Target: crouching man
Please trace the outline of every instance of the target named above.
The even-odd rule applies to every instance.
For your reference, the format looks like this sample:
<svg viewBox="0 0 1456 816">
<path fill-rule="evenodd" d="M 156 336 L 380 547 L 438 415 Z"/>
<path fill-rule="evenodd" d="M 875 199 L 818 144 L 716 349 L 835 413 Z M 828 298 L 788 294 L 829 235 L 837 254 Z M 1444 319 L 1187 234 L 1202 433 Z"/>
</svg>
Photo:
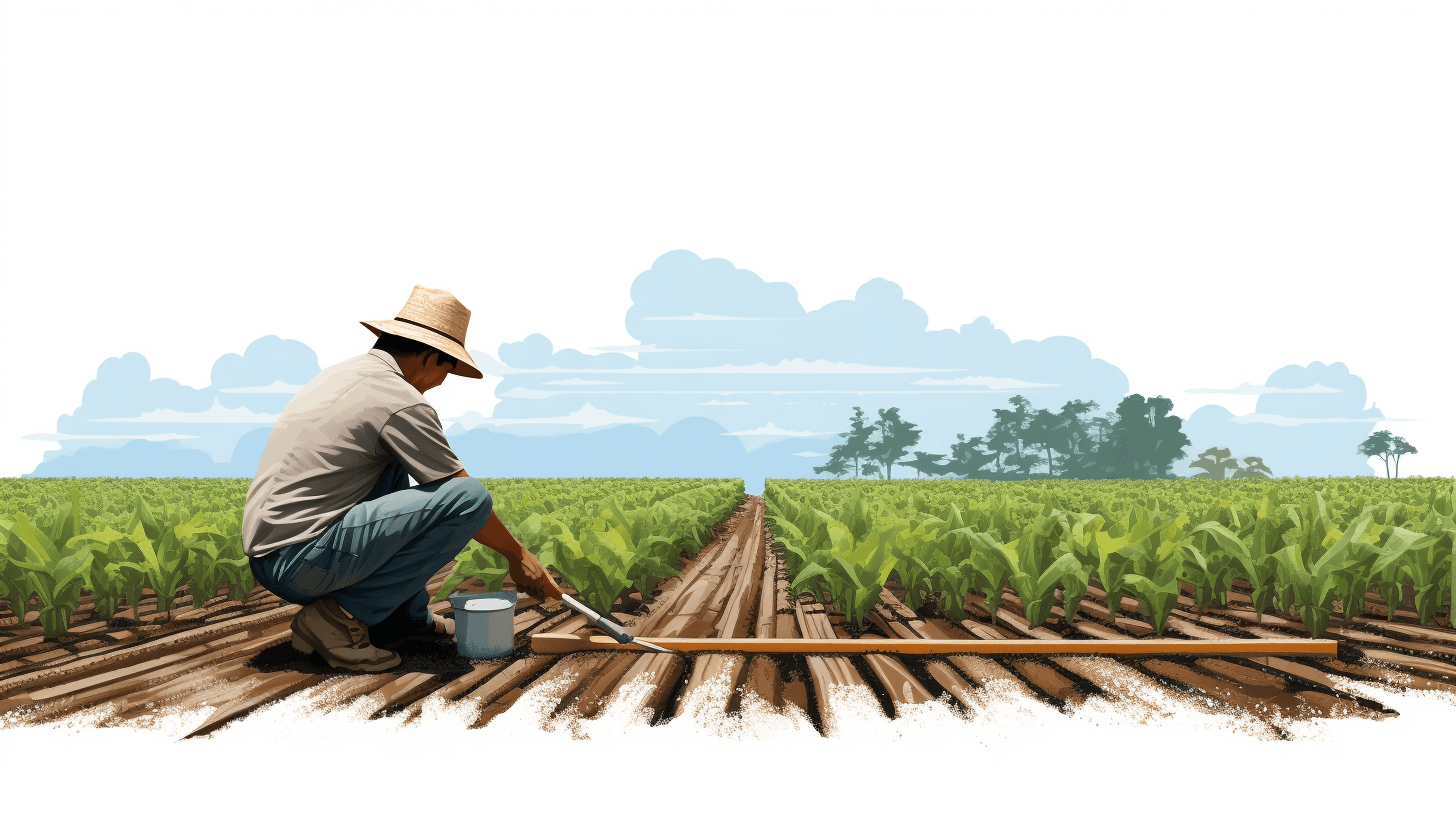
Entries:
<svg viewBox="0 0 1456 816">
<path fill-rule="evenodd" d="M 398 666 L 402 658 L 391 649 L 408 640 L 451 641 L 454 621 L 431 615 L 425 582 L 475 539 L 505 556 L 517 588 L 558 599 L 562 592 L 535 557 L 525 550 L 492 511 L 492 498 L 479 481 L 470 478 L 450 447 L 437 414 L 422 395 L 452 374 L 482 378 L 463 346 L 470 312 L 448 292 L 416 286 L 397 319 L 363 322 L 378 338 L 372 350 L 324 370 L 294 396 L 270 433 L 245 504 L 242 541 L 256 580 L 284 600 L 305 605 L 292 622 L 294 649 L 318 654 L 333 668 L 378 672 Z"/>
</svg>

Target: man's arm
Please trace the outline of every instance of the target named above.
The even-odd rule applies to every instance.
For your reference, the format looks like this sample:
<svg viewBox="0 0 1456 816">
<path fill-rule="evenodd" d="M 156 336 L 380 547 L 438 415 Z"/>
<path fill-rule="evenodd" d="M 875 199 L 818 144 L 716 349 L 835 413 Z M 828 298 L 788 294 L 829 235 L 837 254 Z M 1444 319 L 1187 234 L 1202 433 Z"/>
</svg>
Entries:
<svg viewBox="0 0 1456 816">
<path fill-rule="evenodd" d="M 504 525 L 492 508 L 488 521 L 471 537 L 507 558 L 511 577 L 518 587 L 535 590 L 550 598 L 561 598 L 562 591 L 538 559 L 523 546 Z M 469 478 L 468 473 L 462 469 L 451 478 Z"/>
</svg>

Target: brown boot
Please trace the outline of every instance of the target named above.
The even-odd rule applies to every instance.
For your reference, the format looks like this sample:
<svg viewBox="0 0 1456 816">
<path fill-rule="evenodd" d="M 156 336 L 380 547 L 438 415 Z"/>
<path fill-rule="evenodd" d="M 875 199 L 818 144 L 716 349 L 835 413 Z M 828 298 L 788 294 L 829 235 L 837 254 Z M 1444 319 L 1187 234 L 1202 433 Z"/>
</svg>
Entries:
<svg viewBox="0 0 1456 816">
<path fill-rule="evenodd" d="M 455 620 L 432 614 L 432 622 L 423 625 L 411 632 L 386 635 L 378 641 L 382 647 L 393 648 L 408 643 L 416 643 L 432 645 L 449 645 L 455 643 Z"/>
<path fill-rule="evenodd" d="M 293 633 L 292 646 L 306 655 L 317 651 L 327 664 L 336 669 L 369 672 L 384 671 L 399 665 L 402 660 L 397 653 L 374 647 L 369 640 L 367 626 L 345 610 L 332 598 L 323 598 L 307 605 L 294 618 L 291 627 Z"/>
</svg>

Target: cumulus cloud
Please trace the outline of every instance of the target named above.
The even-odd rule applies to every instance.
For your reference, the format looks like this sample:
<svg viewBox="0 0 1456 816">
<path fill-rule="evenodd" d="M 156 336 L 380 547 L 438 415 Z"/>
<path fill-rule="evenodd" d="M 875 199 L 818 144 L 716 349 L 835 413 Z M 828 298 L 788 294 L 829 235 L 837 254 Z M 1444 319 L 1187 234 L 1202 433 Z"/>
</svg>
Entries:
<svg viewBox="0 0 1456 816">
<path fill-rule="evenodd" d="M 75 456 L 87 448 L 115 449 L 114 453 L 73 458 L 48 470 L 76 475 L 119 475 L 128 469 L 125 456 L 143 457 L 151 468 L 161 462 L 199 462 L 192 454 L 157 453 L 164 450 L 195 450 L 217 464 L 231 461 L 241 440 L 255 429 L 266 432 L 295 392 L 320 372 L 316 353 L 303 343 L 267 335 L 249 344 L 242 354 L 224 354 L 213 364 L 209 385 L 197 389 L 168 378 L 153 378 L 146 357 L 134 352 L 106 359 L 98 366 L 96 378 L 84 388 L 80 407 L 58 419 L 55 434 L 33 433 L 26 436 L 57 442 L 60 447 L 45 454 L 46 463 Z M 93 473 L 76 472 L 78 466 L 104 469 Z"/>
<path fill-rule="evenodd" d="M 1350 372 L 1344 363 L 1324 364 L 1317 361 L 1306 366 L 1290 365 L 1275 371 L 1262 386 L 1246 384 L 1221 393 L 1259 394 L 1254 412 L 1237 416 L 1222 406 L 1206 405 L 1193 412 L 1183 427 L 1192 444 L 1190 458 L 1182 464 L 1187 474 L 1198 472 L 1186 467 L 1198 453 L 1210 447 L 1228 448 L 1235 457 L 1260 456 L 1277 476 L 1302 475 L 1370 475 L 1374 473 L 1366 458 L 1355 452 L 1358 445 L 1371 433 L 1377 421 L 1388 421 L 1376 407 L 1365 408 L 1366 390 L 1362 379 Z"/>
<path fill-rule="evenodd" d="M 551 340 L 540 334 L 532 334 L 520 342 L 503 344 L 499 350 L 499 359 L 508 368 L 526 370 L 548 368 L 563 372 L 629 368 L 635 364 L 634 360 L 625 354 L 609 353 L 591 355 L 572 349 L 554 350 Z"/>
<path fill-rule="evenodd" d="M 301 390 L 302 384 L 286 383 L 280 380 L 276 380 L 272 383 L 267 385 L 224 388 L 218 389 L 220 393 L 229 394 L 233 393 L 246 394 L 293 394 Z"/>
<path fill-rule="evenodd" d="M 651 316 L 640 318 L 647 321 L 761 321 L 792 320 L 799 319 L 794 317 L 769 317 L 714 315 L 697 313 L 684 316 Z"/>
<path fill-rule="evenodd" d="M 564 425 L 591 429 L 623 424 L 640 424 L 656 422 L 655 419 L 617 415 L 595 407 L 589 401 L 581 408 L 563 416 L 549 417 L 481 417 L 477 420 L 470 418 L 476 426 L 541 425 Z M 460 417 L 450 420 L 463 424 L 468 417 Z"/>
<path fill-rule="evenodd" d="M 193 439 L 198 439 L 198 436 L 173 433 L 147 434 L 139 435 L 103 434 L 72 434 L 50 433 L 36 433 L 20 437 L 27 440 L 51 441 L 92 440 L 142 440 L 156 442 L 162 442 Z"/>
<path fill-rule="evenodd" d="M 226 408 L 215 400 L 207 409 L 200 411 L 180 411 L 169 408 L 163 408 L 149 411 L 135 417 L 119 417 L 95 419 L 94 422 L 166 424 L 272 424 L 279 418 L 279 414 L 266 414 L 254 412 L 244 407 Z"/>
<path fill-rule="evenodd" d="M 592 346 L 593 354 L 558 349 L 542 334 L 500 346 L 501 374 L 497 417 L 562 417 L 587 402 L 620 416 L 658 417 L 650 426 L 660 432 L 672 424 L 719 407 L 734 405 L 732 432 L 749 441 L 764 438 L 750 433 L 765 428 L 843 428 L 854 405 L 870 414 L 893 405 L 923 429 L 922 446 L 945 448 L 959 433 L 980 434 L 1011 395 L 1023 392 L 1039 407 L 1057 409 L 1071 399 L 1094 400 L 1110 409 L 1127 391 L 1127 377 L 1071 336 L 1014 341 L 983 316 L 970 315 L 959 329 L 929 331 L 926 310 L 906 298 L 900 286 L 882 277 L 866 281 L 848 299 L 805 310 L 791 284 L 766 280 L 723 259 L 704 259 L 683 249 L 662 255 L 633 281 L 625 324 L 636 345 Z"/>
<path fill-rule="evenodd" d="M 1301 425 L 1318 424 L 1343 424 L 1352 423 L 1366 425 L 1371 424 L 1374 420 L 1370 417 L 1291 417 L 1274 414 L 1256 413 L 1238 416 L 1231 416 L 1228 421 L 1238 424 L 1263 424 L 1284 427 L 1293 427 Z M 1406 420 L 1390 418 L 1380 418 L 1380 422 L 1411 421 Z"/>
<path fill-rule="evenodd" d="M 771 421 L 764 426 L 757 428 L 727 432 L 723 435 L 744 437 L 751 436 L 780 437 L 784 438 L 793 437 L 805 437 L 832 436 L 837 432 L 831 431 L 820 431 L 792 430 L 779 428 Z"/>
<path fill-rule="evenodd" d="M 664 348 L 658 347 L 654 344 L 632 344 L 628 345 L 591 347 L 596 351 L 633 353 L 652 352 L 684 353 L 693 352 L 727 352 L 742 351 L 742 349 L 706 349 L 684 348 Z"/>
<path fill-rule="evenodd" d="M 1257 395 L 1283 393 L 1295 394 L 1300 393 L 1339 393 L 1339 389 L 1319 384 L 1311 385 L 1300 388 L 1283 388 L 1265 385 L 1256 385 L 1245 382 L 1236 387 L 1220 389 L 1216 388 L 1199 388 L 1187 389 L 1185 393 L 1245 395 Z"/>
<path fill-rule="evenodd" d="M 921 378 L 910 383 L 911 385 L 964 386 L 978 386 L 989 390 L 998 391 L 1049 388 L 1056 388 L 1058 384 L 1037 383 L 1011 378 L 985 377 L 962 377 L 949 379 Z"/>
</svg>

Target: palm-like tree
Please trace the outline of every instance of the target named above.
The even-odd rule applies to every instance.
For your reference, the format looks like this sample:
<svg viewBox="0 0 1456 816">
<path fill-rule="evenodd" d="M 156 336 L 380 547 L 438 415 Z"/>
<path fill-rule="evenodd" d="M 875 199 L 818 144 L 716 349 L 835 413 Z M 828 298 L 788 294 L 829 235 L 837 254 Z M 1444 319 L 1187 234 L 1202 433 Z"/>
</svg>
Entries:
<svg viewBox="0 0 1456 816">
<path fill-rule="evenodd" d="M 1401 455 L 1418 453 L 1417 449 L 1409 443 L 1402 437 L 1397 436 L 1392 438 L 1391 454 L 1394 458 L 1396 467 L 1395 472 L 1395 477 L 1399 479 L 1399 463 Z"/>
<path fill-rule="evenodd" d="M 1234 472 L 1233 478 L 1272 478 L 1272 470 L 1266 466 L 1261 457 L 1251 456 L 1244 458 L 1244 466 Z"/>
<path fill-rule="evenodd" d="M 1200 454 L 1198 459 L 1192 463 L 1190 467 L 1202 469 L 1204 473 L 1196 474 L 1194 478 L 1204 478 L 1218 480 L 1226 479 L 1228 471 L 1238 468 L 1238 461 L 1231 457 L 1231 449 L 1211 447 Z"/>
</svg>

